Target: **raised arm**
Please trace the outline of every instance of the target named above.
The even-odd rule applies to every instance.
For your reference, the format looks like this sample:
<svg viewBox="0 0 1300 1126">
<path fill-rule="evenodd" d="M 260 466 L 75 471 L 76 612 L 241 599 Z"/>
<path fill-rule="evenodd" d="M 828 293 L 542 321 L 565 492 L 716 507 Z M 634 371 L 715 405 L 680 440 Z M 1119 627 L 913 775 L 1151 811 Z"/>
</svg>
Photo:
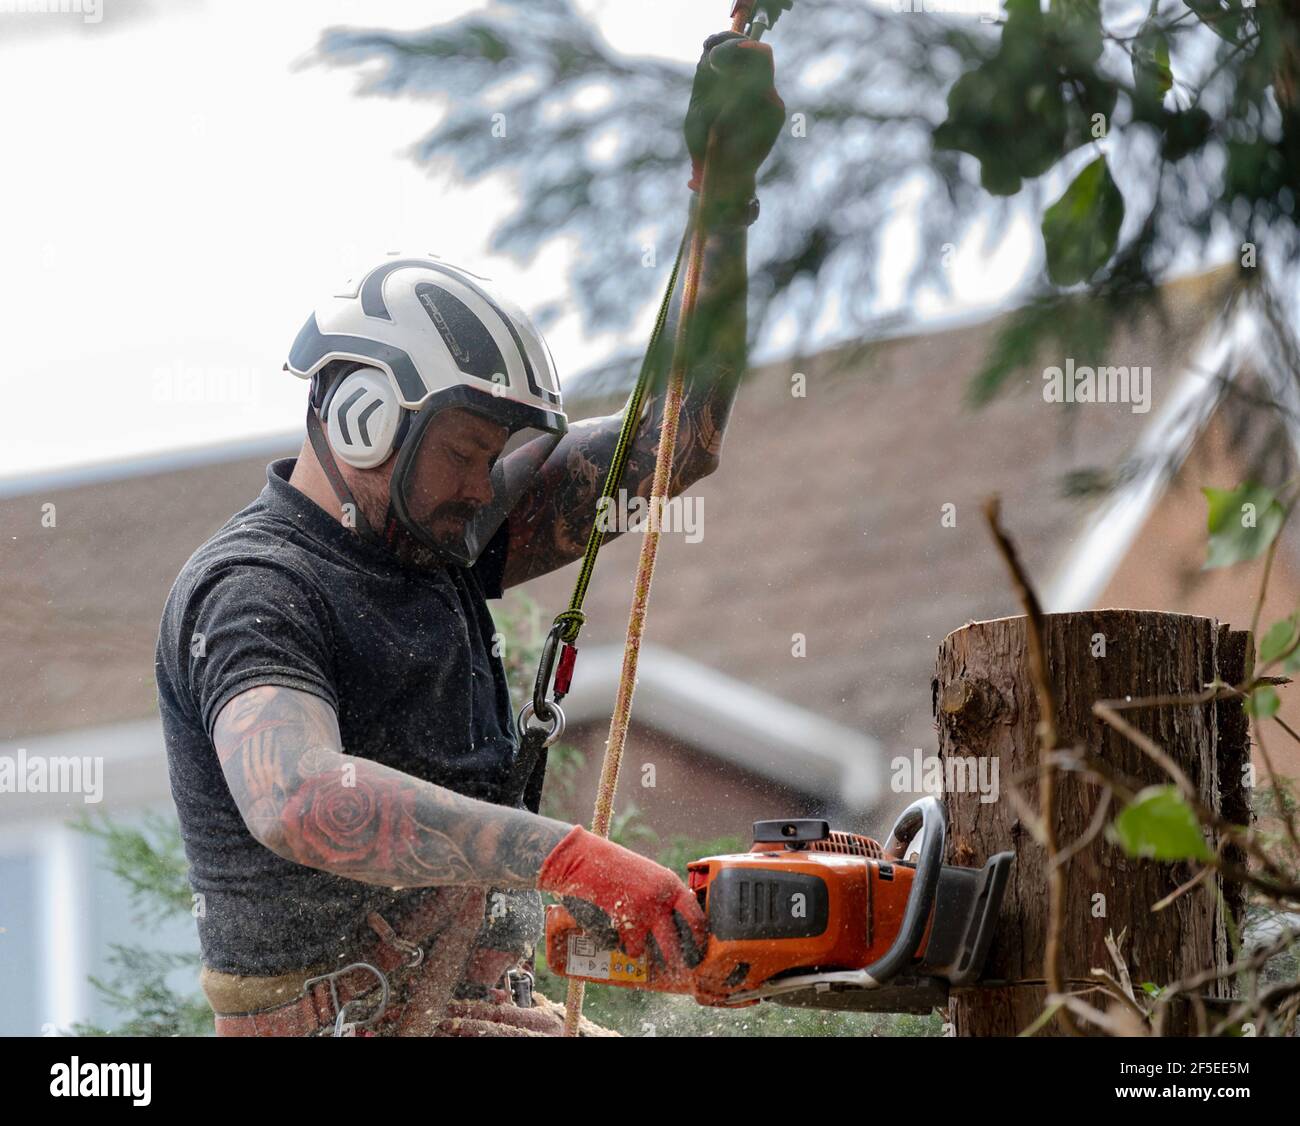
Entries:
<svg viewBox="0 0 1300 1126">
<path fill-rule="evenodd" d="M 718 467 L 724 431 L 745 363 L 746 236 L 744 227 L 731 227 L 706 234 L 694 347 L 690 355 L 669 493 L 675 497 Z M 541 466 L 534 483 L 511 513 L 509 550 L 502 584 L 508 588 L 560 567 L 582 556 L 596 513 L 596 505 L 615 450 L 623 419 L 623 412 L 575 423 Z M 650 496 L 666 397 L 666 387 L 680 306 L 680 280 L 658 352 L 652 357 L 654 381 L 620 486 L 630 495 Z M 610 530 L 604 538 L 607 543 L 622 533 Z M 528 457 L 527 447 L 512 456 Z"/>
<path fill-rule="evenodd" d="M 709 200 L 699 222 L 704 242 L 696 310 L 685 360 L 685 390 L 669 492 L 674 497 L 718 467 L 725 428 L 746 363 L 747 239 L 748 204 L 753 195 L 756 175 L 784 122 L 784 106 L 775 90 L 771 54 L 766 45 L 725 33 L 708 38 L 698 67 L 685 129 L 696 170 L 691 187 L 699 186 L 710 129 L 718 138 L 711 161 Z M 576 422 L 539 468 L 529 463 L 529 446 L 513 453 L 523 470 L 537 469 L 537 480 L 510 515 L 510 540 L 503 583 L 507 588 L 565 565 L 581 556 L 596 515 L 596 503 L 610 465 L 623 419 L 621 414 Z M 657 353 L 651 356 L 653 387 L 621 484 L 631 494 L 649 497 L 680 310 L 685 268 L 683 264 Z M 701 201 L 693 196 L 690 231 Z"/>
<path fill-rule="evenodd" d="M 536 888 L 540 866 L 573 826 L 526 812 L 476 800 L 343 751 L 336 716 L 329 703 L 309 693 L 276 686 L 257 686 L 238 695 L 223 707 L 213 727 L 213 739 L 228 785 L 249 830 L 259 842 L 287 860 L 367 883 L 395 888 L 459 884 L 511 888 Z"/>
</svg>

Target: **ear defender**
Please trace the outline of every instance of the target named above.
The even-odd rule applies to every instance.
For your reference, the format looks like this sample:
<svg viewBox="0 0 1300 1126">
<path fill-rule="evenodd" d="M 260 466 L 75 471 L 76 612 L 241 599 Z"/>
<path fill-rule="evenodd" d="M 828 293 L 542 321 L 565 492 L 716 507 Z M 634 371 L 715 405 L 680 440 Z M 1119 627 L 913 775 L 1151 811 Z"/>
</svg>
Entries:
<svg viewBox="0 0 1300 1126">
<path fill-rule="evenodd" d="M 403 415 L 409 414 L 396 401 L 386 374 L 375 367 L 360 366 L 343 376 L 326 396 L 321 413 L 331 448 L 346 464 L 363 469 L 375 468 L 387 460 L 398 446 L 407 428 Z"/>
</svg>

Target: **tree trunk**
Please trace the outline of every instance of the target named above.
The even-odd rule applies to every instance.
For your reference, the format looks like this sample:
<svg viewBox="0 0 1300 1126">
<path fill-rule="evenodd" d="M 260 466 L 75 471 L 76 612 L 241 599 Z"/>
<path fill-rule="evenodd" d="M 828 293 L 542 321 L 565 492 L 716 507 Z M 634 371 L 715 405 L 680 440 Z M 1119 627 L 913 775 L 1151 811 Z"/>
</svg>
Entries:
<svg viewBox="0 0 1300 1126">
<path fill-rule="evenodd" d="M 1033 810 L 1039 809 L 1036 730 L 1038 707 L 1027 658 L 1027 619 L 1018 617 L 969 624 L 946 637 L 938 653 L 934 703 L 941 756 L 992 756 L 998 764 L 998 799 L 985 803 L 976 794 L 945 792 L 951 864 L 981 864 L 994 852 L 1010 848 L 1017 854 L 983 979 L 997 985 L 953 991 L 949 1013 L 959 1036 L 1016 1035 L 1044 1011 L 1043 981 L 1048 917 L 1046 854 L 1023 823 L 1009 791 L 1015 784 Z M 1084 746 L 1137 788 L 1171 781 L 1139 748 L 1094 716 L 1090 708 L 1098 700 L 1161 695 L 1194 695 L 1216 678 L 1234 685 L 1246 678 L 1251 636 L 1206 618 L 1158 612 L 1103 610 L 1046 616 L 1044 643 L 1048 676 L 1056 698 L 1059 747 Z M 1150 908 L 1193 876 L 1193 865 L 1131 859 L 1100 833 L 1066 865 L 1060 963 L 1067 991 L 1095 984 L 1094 966 L 1118 976 L 1104 942 L 1125 932 L 1122 949 L 1138 993 L 1144 981 L 1162 985 L 1230 961 L 1229 926 L 1240 926 L 1245 893 L 1213 876 L 1160 912 Z M 1129 710 L 1124 717 L 1152 739 L 1185 771 L 1206 806 L 1234 823 L 1245 824 L 1249 816 L 1245 770 L 1249 762 L 1248 724 L 1239 702 Z M 1103 790 L 1076 775 L 1056 773 L 1056 836 L 1058 852 L 1087 833 Z M 1170 1005 L 1163 1031 L 1169 1035 L 1196 1034 L 1198 1016 L 1190 1004 Z M 1229 985 L 1213 982 L 1202 994 L 1226 997 Z M 1110 1003 L 1095 991 L 1083 999 L 1103 1011 Z M 1058 1016 L 1039 1035 L 1065 1033 Z M 1105 821 L 1112 821 L 1119 804 L 1113 800 Z M 1235 848 L 1228 859 L 1243 861 Z"/>
</svg>

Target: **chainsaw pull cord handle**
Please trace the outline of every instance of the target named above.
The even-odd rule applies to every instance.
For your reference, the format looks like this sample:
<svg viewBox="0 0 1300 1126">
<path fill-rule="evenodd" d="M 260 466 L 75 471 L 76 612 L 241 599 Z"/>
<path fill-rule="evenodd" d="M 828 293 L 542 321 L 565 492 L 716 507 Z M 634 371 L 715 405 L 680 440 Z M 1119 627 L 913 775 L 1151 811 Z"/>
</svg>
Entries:
<svg viewBox="0 0 1300 1126">
<path fill-rule="evenodd" d="M 932 913 L 946 846 L 946 816 L 942 805 L 935 796 L 926 796 L 909 805 L 896 820 L 884 853 L 885 860 L 901 861 L 906 854 L 907 845 L 923 830 L 924 836 L 910 895 L 897 937 L 885 955 L 866 968 L 866 973 L 879 984 L 883 984 L 909 965 L 919 949 Z"/>
</svg>

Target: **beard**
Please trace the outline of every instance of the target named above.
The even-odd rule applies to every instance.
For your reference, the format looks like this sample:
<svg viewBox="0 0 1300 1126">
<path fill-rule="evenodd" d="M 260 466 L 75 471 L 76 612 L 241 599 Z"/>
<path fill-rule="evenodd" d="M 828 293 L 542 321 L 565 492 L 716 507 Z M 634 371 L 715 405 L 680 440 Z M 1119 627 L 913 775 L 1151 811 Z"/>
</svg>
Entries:
<svg viewBox="0 0 1300 1126">
<path fill-rule="evenodd" d="M 479 510 L 477 506 L 454 502 L 450 502 L 435 507 L 429 514 L 418 520 L 419 527 L 443 550 L 437 550 L 418 539 L 406 528 L 399 523 L 394 533 L 392 548 L 400 561 L 417 569 L 428 571 L 440 570 L 449 565 L 459 565 L 453 557 L 464 554 L 466 529 Z"/>
</svg>

